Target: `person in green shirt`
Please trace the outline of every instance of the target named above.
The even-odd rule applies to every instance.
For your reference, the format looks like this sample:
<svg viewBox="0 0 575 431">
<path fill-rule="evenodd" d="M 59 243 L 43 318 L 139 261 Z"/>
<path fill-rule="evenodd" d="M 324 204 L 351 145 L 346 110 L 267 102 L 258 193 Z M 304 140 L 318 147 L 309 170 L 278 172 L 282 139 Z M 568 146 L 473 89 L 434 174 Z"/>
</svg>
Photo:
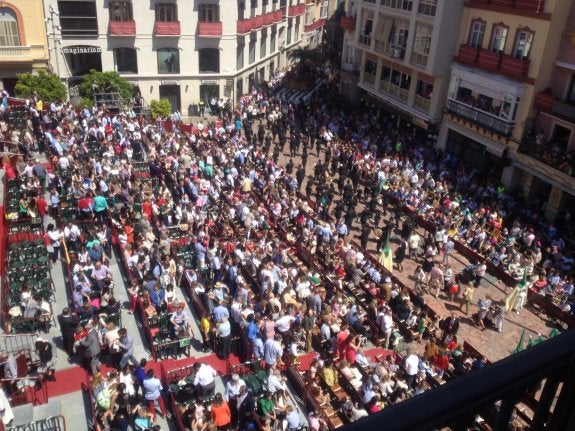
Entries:
<svg viewBox="0 0 575 431">
<path fill-rule="evenodd" d="M 274 410 L 275 406 L 272 397 L 271 393 L 269 391 L 265 391 L 263 397 L 259 401 L 259 412 L 261 416 L 264 420 L 268 418 L 273 421 L 277 418 Z"/>
</svg>

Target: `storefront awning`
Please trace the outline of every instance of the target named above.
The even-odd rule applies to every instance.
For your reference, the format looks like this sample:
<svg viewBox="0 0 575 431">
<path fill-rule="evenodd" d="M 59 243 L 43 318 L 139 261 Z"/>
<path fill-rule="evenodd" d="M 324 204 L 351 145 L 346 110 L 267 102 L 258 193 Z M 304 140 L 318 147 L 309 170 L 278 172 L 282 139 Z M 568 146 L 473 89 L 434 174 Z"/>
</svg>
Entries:
<svg viewBox="0 0 575 431">
<path fill-rule="evenodd" d="M 502 144 L 472 131 L 465 127 L 451 121 L 447 120 L 447 124 L 448 128 L 474 141 L 479 143 L 485 147 L 487 151 L 499 157 L 502 157 L 504 150 L 508 147 L 504 144 Z"/>
</svg>

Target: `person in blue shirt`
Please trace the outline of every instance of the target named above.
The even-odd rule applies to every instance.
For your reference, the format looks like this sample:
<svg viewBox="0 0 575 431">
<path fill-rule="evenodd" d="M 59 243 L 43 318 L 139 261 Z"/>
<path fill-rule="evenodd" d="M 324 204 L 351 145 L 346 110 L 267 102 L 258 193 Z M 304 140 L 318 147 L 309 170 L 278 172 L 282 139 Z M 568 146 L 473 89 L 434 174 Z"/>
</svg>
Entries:
<svg viewBox="0 0 575 431">
<path fill-rule="evenodd" d="M 158 312 L 164 311 L 166 307 L 165 296 L 165 290 L 161 287 L 159 283 L 155 283 L 150 293 L 150 300 L 151 304 L 155 307 Z"/>
<path fill-rule="evenodd" d="M 259 334 L 259 328 L 257 324 L 261 322 L 261 318 L 255 319 L 253 314 L 249 314 L 247 317 L 248 325 L 246 329 L 246 336 L 250 341 L 252 345 L 253 357 L 260 359 L 263 357 L 264 351 L 264 347 L 263 342 Z"/>
<path fill-rule="evenodd" d="M 100 194 L 98 194 L 93 198 L 93 203 L 95 218 L 101 222 L 104 222 L 104 219 L 106 215 L 108 207 L 108 203 L 106 198 Z"/>
</svg>

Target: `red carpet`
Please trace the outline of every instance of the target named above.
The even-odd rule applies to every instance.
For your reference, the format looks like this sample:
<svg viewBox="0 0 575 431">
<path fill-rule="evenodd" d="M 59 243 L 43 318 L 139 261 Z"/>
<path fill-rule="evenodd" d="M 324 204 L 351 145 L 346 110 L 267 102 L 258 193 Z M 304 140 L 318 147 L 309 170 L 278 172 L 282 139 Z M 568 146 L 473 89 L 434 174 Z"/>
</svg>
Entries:
<svg viewBox="0 0 575 431">
<path fill-rule="evenodd" d="M 73 367 L 63 370 L 55 372 L 56 382 L 47 382 L 48 396 L 50 398 L 82 390 L 80 385 L 88 383 L 87 373 L 84 369 L 78 366 L 73 366 Z"/>
</svg>

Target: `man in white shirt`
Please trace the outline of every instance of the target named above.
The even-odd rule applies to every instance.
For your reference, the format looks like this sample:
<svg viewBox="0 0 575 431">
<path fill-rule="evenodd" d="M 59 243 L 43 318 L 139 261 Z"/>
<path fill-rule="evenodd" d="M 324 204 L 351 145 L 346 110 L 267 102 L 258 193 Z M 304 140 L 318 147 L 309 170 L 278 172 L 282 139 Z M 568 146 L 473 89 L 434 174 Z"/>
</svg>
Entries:
<svg viewBox="0 0 575 431">
<path fill-rule="evenodd" d="M 225 400 L 229 402 L 231 401 L 235 401 L 240 392 L 241 387 L 246 385 L 245 381 L 240 378 L 238 374 L 232 374 L 231 379 L 227 382 L 224 396 Z M 230 406 L 234 403 L 230 403 Z"/>
<path fill-rule="evenodd" d="M 406 374 L 406 380 L 410 388 L 415 388 L 416 377 L 419 369 L 419 357 L 409 349 L 407 351 L 407 356 L 404 363 L 404 370 Z"/>
<path fill-rule="evenodd" d="M 378 314 L 377 320 L 378 326 L 379 324 L 381 330 L 385 336 L 385 341 L 382 347 L 386 349 L 388 348 L 391 335 L 394 324 L 392 316 L 392 313 L 390 309 L 385 309 L 382 313 Z"/>
<path fill-rule="evenodd" d="M 196 388 L 196 395 L 198 396 L 209 395 L 214 391 L 215 387 L 215 381 L 214 379 L 217 374 L 216 370 L 209 365 L 200 363 L 199 362 L 194 364 L 195 377 L 193 383 Z"/>
<path fill-rule="evenodd" d="M 269 376 L 267 381 L 268 391 L 273 394 L 279 390 L 282 389 L 287 391 L 287 385 L 286 381 L 287 381 L 286 377 L 282 377 L 280 371 L 277 367 Z"/>
</svg>

